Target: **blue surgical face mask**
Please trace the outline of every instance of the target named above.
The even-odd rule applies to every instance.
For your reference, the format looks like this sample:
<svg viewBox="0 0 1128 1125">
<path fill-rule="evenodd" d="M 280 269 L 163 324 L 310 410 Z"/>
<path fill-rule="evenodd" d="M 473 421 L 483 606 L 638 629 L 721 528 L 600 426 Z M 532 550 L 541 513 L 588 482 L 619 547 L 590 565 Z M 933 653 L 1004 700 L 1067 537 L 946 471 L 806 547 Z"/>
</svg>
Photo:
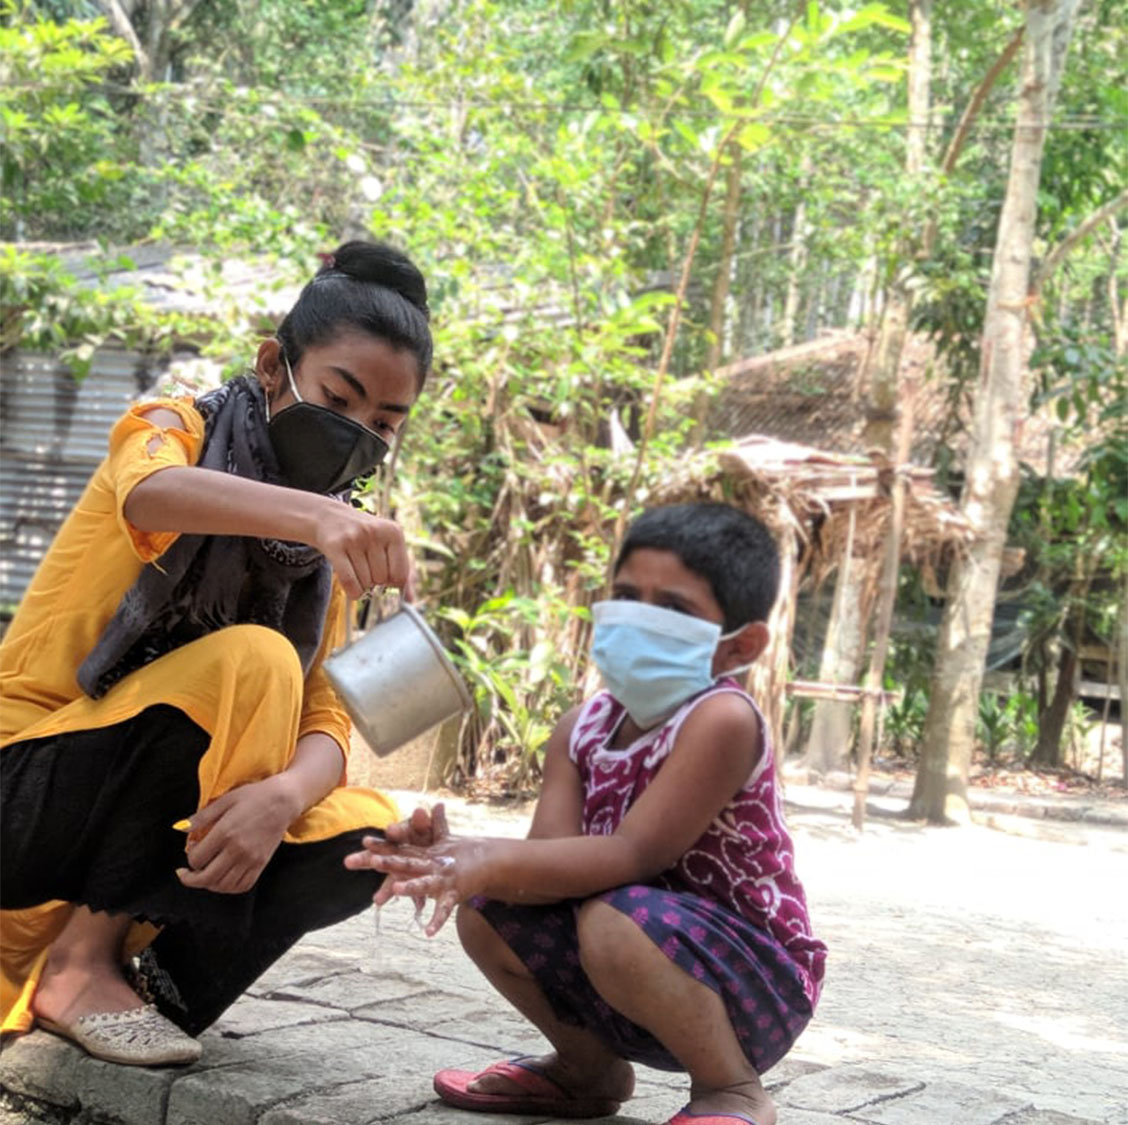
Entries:
<svg viewBox="0 0 1128 1125">
<path fill-rule="evenodd" d="M 619 600 L 598 602 L 593 606 L 594 632 L 591 654 L 609 692 L 625 707 L 632 720 L 644 730 L 669 717 L 684 702 L 715 682 L 712 669 L 718 643 L 736 634 L 722 634 L 720 625 L 697 617 L 637 601 Z"/>
</svg>

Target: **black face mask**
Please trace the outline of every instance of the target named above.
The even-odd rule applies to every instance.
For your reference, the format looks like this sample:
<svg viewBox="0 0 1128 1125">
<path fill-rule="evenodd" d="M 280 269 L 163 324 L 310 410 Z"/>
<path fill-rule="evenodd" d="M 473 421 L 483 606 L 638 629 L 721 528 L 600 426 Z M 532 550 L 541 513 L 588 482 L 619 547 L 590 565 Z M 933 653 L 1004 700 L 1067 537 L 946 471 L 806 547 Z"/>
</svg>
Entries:
<svg viewBox="0 0 1128 1125">
<path fill-rule="evenodd" d="M 383 460 L 389 449 L 388 443 L 373 431 L 337 412 L 302 400 L 295 385 L 288 360 L 283 353 L 292 390 L 297 402 L 271 417 L 268 410 L 268 435 L 284 478 L 291 487 L 324 494 L 340 492 L 358 478 L 370 474 Z"/>
</svg>

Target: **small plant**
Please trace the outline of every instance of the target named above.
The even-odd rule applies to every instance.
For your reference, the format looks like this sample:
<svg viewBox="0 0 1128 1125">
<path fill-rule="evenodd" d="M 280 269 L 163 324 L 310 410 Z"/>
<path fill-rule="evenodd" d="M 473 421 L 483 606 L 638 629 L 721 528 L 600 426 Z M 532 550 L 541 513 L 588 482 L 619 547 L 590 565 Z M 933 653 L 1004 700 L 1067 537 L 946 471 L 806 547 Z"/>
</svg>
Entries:
<svg viewBox="0 0 1128 1125">
<path fill-rule="evenodd" d="M 918 689 L 909 689 L 885 708 L 882 724 L 885 745 L 894 754 L 903 758 L 914 758 L 922 738 L 928 707 L 928 697 L 926 691 Z M 886 691 L 895 690 L 897 685 L 891 677 L 886 677 Z"/>
<path fill-rule="evenodd" d="M 882 747 L 901 758 L 914 758 L 922 740 L 928 708 L 932 659 L 932 644 L 922 634 L 917 624 L 923 620 L 925 606 L 916 575 L 910 572 L 903 577 L 899 598 L 899 611 L 909 626 L 908 633 L 893 639 L 883 683 L 883 689 L 892 696 L 884 710 L 881 729 Z"/>
<path fill-rule="evenodd" d="M 454 639 L 452 657 L 474 692 L 476 708 L 473 737 L 468 740 L 477 761 L 460 763 L 467 777 L 501 765 L 509 785 L 520 790 L 529 786 L 543 759 L 544 747 L 560 714 L 573 702 L 573 671 L 569 659 L 550 639 L 563 636 L 565 619 L 587 613 L 569 606 L 559 594 L 533 598 L 517 596 L 511 591 L 483 603 L 473 614 L 454 607 L 442 610 L 440 615 L 458 627 L 460 635 Z M 554 630 L 543 629 L 547 618 L 558 627 Z"/>
<path fill-rule="evenodd" d="M 1003 747 L 1007 734 L 1007 724 L 1005 704 L 1000 701 L 1000 697 L 993 693 L 981 693 L 979 703 L 977 729 L 977 734 L 991 764 L 995 764 L 999 750 Z"/>
<path fill-rule="evenodd" d="M 1037 743 L 1039 731 L 1038 708 L 1036 699 L 1025 692 L 1018 691 L 1007 699 L 1006 710 L 1010 731 L 1011 743 L 1017 755 L 1023 760 L 1027 759 Z"/>
<path fill-rule="evenodd" d="M 1070 707 L 1065 720 L 1063 735 L 1063 743 L 1067 753 L 1066 760 L 1072 763 L 1072 768 L 1083 773 L 1086 765 L 1086 752 L 1090 734 L 1099 722 L 1087 705 L 1079 700 L 1075 700 Z"/>
<path fill-rule="evenodd" d="M 980 695 L 978 718 L 978 736 L 990 764 L 995 764 L 1001 751 L 1009 749 L 1018 759 L 1025 760 L 1036 745 L 1039 730 L 1037 700 L 1023 691 L 1016 691 L 1004 699 L 998 694 L 985 692 Z"/>
</svg>

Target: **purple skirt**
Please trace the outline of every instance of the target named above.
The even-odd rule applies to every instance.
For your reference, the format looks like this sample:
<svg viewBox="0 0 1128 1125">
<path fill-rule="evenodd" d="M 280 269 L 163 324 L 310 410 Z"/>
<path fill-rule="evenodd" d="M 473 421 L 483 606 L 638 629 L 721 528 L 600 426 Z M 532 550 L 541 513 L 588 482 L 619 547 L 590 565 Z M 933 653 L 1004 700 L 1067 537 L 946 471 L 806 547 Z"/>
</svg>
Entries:
<svg viewBox="0 0 1128 1125">
<path fill-rule="evenodd" d="M 696 895 L 643 885 L 627 885 L 597 896 L 631 919 L 676 965 L 722 997 L 732 1026 L 747 1058 L 761 1075 L 784 1056 L 812 1016 L 800 973 L 788 953 L 771 935 L 718 904 Z M 661 1070 L 681 1071 L 685 1069 L 652 1034 L 618 1013 L 599 995 L 581 968 L 575 922 L 578 901 L 570 901 L 542 906 L 518 906 L 478 898 L 471 901 L 535 977 L 559 1020 L 590 1031 L 622 1058 Z"/>
</svg>

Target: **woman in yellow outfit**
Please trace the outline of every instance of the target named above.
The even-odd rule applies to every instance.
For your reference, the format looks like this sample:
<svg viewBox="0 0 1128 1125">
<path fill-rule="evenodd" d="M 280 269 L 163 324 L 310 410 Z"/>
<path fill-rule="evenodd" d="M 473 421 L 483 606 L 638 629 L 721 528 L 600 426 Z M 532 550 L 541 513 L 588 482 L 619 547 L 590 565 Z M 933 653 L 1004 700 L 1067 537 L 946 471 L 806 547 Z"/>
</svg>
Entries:
<svg viewBox="0 0 1128 1125">
<path fill-rule="evenodd" d="M 135 406 L 116 424 L 104 460 L 42 561 L 0 646 L 0 862 L 0 1031 L 24 1032 L 36 1023 L 111 1061 L 144 1065 L 191 1062 L 200 1056 L 197 1036 L 303 933 L 350 916 L 369 905 L 380 880 L 344 870 L 342 858 L 398 817 L 393 802 L 375 791 L 344 787 L 349 723 L 322 669 L 322 660 L 342 639 L 346 599 L 387 584 L 410 592 L 410 562 L 400 527 L 350 505 L 350 484 L 379 464 L 423 386 L 432 352 L 424 278 L 405 256 L 385 245 L 346 243 L 329 256 L 272 338 L 260 344 L 254 371 L 196 399 L 167 399 Z"/>
</svg>

